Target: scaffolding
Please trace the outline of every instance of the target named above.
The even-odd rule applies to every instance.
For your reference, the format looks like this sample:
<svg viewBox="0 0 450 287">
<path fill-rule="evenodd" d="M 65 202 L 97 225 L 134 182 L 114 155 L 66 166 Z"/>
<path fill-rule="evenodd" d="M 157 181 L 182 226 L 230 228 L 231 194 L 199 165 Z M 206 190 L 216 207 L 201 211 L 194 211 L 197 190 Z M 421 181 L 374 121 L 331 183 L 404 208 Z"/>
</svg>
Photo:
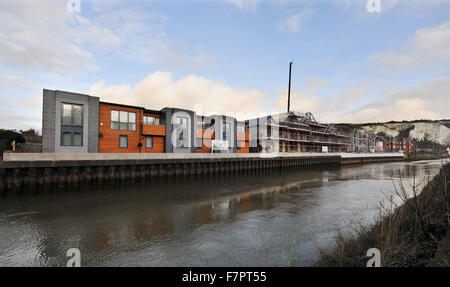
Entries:
<svg viewBox="0 0 450 287">
<path fill-rule="evenodd" d="M 292 152 L 346 152 L 350 151 L 351 147 L 350 135 L 337 131 L 334 125 L 318 123 L 312 113 L 306 113 L 290 112 L 269 117 L 260 127 L 260 135 L 262 150 L 267 151 Z"/>
<path fill-rule="evenodd" d="M 374 134 L 370 134 L 365 131 L 355 129 L 350 133 L 351 145 L 351 152 L 372 152 L 385 151 L 387 146 L 389 142 L 387 138 Z M 382 143 L 381 147 L 379 143 Z"/>
</svg>

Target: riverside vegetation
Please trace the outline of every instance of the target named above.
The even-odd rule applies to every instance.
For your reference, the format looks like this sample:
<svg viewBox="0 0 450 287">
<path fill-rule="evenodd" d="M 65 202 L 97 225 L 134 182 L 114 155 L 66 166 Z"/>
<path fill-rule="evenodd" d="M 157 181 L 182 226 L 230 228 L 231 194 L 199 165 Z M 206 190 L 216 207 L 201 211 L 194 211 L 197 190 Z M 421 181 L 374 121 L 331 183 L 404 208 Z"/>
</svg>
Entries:
<svg viewBox="0 0 450 287">
<path fill-rule="evenodd" d="M 397 183 L 393 181 L 395 191 L 393 195 L 399 198 L 400 204 L 390 196 L 388 204 L 380 204 L 380 211 L 374 226 L 368 227 L 360 224 L 350 236 L 338 234 L 335 247 L 330 251 L 320 250 L 319 258 L 314 265 L 319 266 L 366 266 L 369 259 L 366 255 L 367 250 L 371 248 L 379 248 L 381 255 L 381 267 L 402 267 L 449 266 L 450 254 L 450 232 L 448 232 L 450 221 L 449 207 L 450 199 L 449 187 L 450 183 L 450 163 L 443 164 L 439 174 L 430 180 L 426 178 L 418 179 L 414 177 L 409 189 L 401 179 Z M 423 189 L 419 188 L 424 184 Z"/>
</svg>

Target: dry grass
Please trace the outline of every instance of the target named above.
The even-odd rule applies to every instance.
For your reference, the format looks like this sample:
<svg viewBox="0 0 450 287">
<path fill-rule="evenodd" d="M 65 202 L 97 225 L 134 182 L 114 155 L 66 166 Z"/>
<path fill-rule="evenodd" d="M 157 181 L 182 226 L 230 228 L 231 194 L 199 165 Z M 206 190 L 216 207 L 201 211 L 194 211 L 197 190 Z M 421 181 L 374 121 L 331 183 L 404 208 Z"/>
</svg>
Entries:
<svg viewBox="0 0 450 287">
<path fill-rule="evenodd" d="M 400 198 L 400 204 L 395 203 L 391 196 L 388 205 L 380 204 L 380 212 L 375 224 L 371 228 L 361 225 L 349 236 L 338 235 L 335 249 L 329 252 L 319 250 L 320 254 L 319 259 L 314 266 L 365 266 L 368 259 L 365 254 L 369 248 L 378 248 L 381 253 L 381 266 L 427 266 L 440 252 L 439 242 L 446 234 L 448 239 L 448 231 L 450 223 L 449 208 L 450 199 L 449 195 L 450 164 L 445 164 L 441 169 L 439 174 L 427 182 L 422 191 L 420 187 L 427 178 L 417 180 L 414 176 L 410 189 L 406 188 L 402 179 L 398 184 L 394 184 L 396 197 Z"/>
</svg>

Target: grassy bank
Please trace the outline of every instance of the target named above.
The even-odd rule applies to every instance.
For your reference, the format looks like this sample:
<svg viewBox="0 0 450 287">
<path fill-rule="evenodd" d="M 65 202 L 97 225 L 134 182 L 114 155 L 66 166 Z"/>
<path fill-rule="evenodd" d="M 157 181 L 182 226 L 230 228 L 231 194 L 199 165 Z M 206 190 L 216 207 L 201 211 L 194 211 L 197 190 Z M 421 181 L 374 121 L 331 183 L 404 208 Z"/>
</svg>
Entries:
<svg viewBox="0 0 450 287">
<path fill-rule="evenodd" d="M 365 254 L 369 248 L 379 248 L 381 255 L 381 266 L 450 266 L 448 248 L 450 244 L 450 232 L 448 232 L 450 221 L 449 207 L 450 199 L 450 163 L 441 168 L 440 173 L 427 183 L 421 193 L 418 186 L 419 178 L 412 182 L 412 194 L 407 195 L 405 186 L 409 183 L 395 184 L 396 195 L 400 197 L 402 204 L 396 204 L 391 200 L 390 207 L 381 205 L 380 214 L 375 224 L 371 227 L 360 226 L 351 236 L 338 235 L 335 249 L 328 251 L 320 251 L 320 257 L 314 266 L 366 266 L 368 259 Z"/>
<path fill-rule="evenodd" d="M 409 161 L 428 160 L 433 160 L 445 158 L 448 158 L 448 155 L 444 155 L 440 153 L 418 153 L 414 154 L 410 154 L 406 156 L 405 160 Z"/>
</svg>

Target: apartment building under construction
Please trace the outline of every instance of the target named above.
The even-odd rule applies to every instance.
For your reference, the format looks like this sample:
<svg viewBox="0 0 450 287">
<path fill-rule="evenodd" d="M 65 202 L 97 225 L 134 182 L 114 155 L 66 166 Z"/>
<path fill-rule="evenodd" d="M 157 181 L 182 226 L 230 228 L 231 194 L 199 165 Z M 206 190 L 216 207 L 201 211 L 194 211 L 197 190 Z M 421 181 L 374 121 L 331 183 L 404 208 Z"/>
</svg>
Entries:
<svg viewBox="0 0 450 287">
<path fill-rule="evenodd" d="M 250 152 L 270 152 L 274 151 L 279 152 L 346 152 L 350 151 L 350 135 L 338 132 L 334 126 L 330 124 L 322 124 L 317 122 L 311 113 L 302 114 L 302 113 L 289 112 L 250 120 L 248 122 L 250 138 Z"/>
</svg>

